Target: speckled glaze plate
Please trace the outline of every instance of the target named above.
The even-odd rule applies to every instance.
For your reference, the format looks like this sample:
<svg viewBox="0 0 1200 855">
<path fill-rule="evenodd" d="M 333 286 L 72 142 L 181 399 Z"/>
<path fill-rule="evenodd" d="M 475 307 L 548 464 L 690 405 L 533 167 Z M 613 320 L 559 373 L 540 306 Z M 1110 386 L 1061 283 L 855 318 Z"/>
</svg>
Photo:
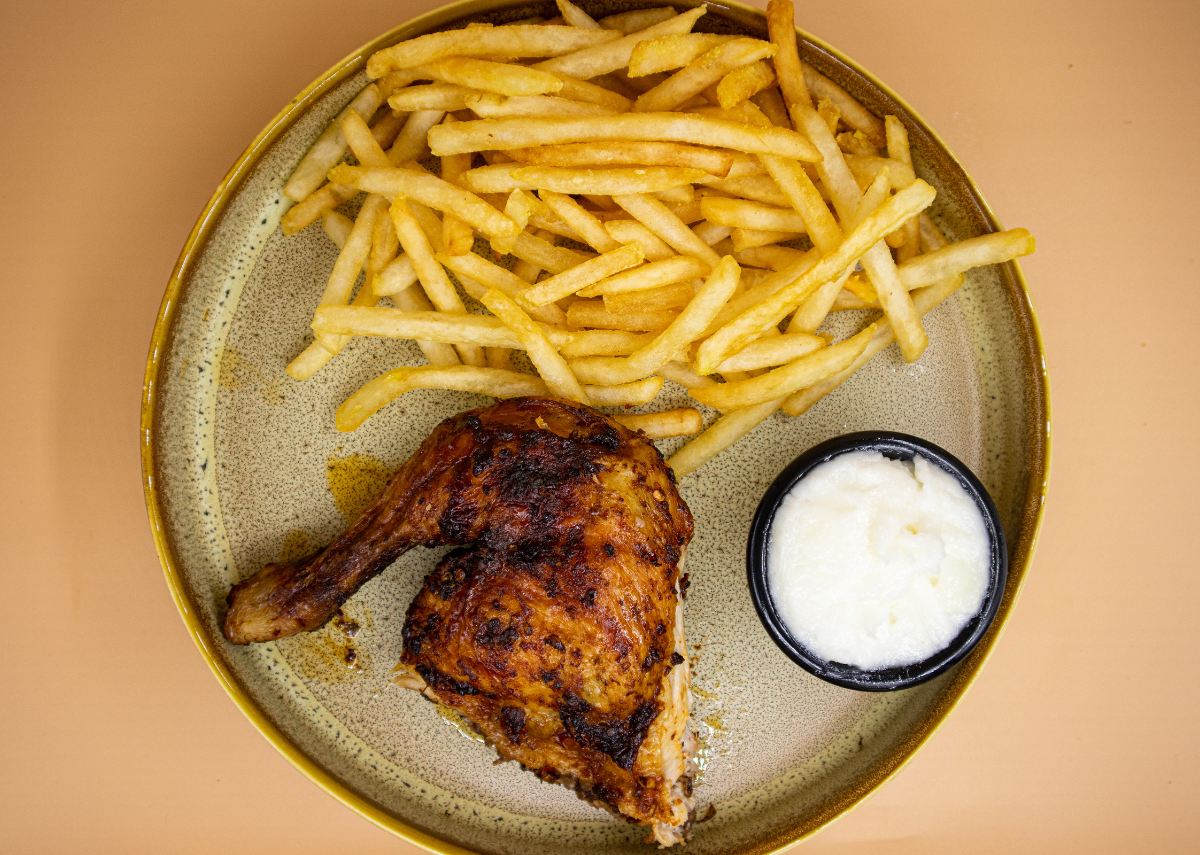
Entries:
<svg viewBox="0 0 1200 855">
<path fill-rule="evenodd" d="M 1011 264 L 972 272 L 961 291 L 925 319 L 932 345 L 918 363 L 906 366 L 892 347 L 800 419 L 778 414 L 680 486 L 698 522 L 688 561 L 692 583 L 684 615 L 693 668 L 693 720 L 702 744 L 698 819 L 689 853 L 772 852 L 813 832 L 857 803 L 899 769 L 945 718 L 979 671 L 1007 619 L 1030 563 L 1041 516 L 1049 458 L 1049 398 L 1037 323 L 1018 267 Z M 284 182 L 315 136 L 365 83 L 364 62 L 377 49 L 415 35 L 476 21 L 501 22 L 554 13 L 552 4 L 515 4 L 486 0 L 453 5 L 400 27 L 354 53 L 294 100 L 251 145 L 219 187 L 188 240 L 164 298 L 147 369 L 143 415 L 143 465 L 150 518 L 168 581 L 199 648 L 232 698 L 267 738 L 305 774 L 352 809 L 406 839 L 437 852 L 522 853 L 647 851 L 642 832 L 509 764 L 493 766 L 494 753 L 439 708 L 389 681 L 407 605 L 444 550 L 413 550 L 361 590 L 345 606 L 346 621 L 276 643 L 236 647 L 225 642 L 218 628 L 229 587 L 268 562 L 301 554 L 330 540 L 443 418 L 489 400 L 455 392 L 411 392 L 350 435 L 334 430 L 334 408 L 365 381 L 394 366 L 423 362 L 411 343 L 358 338 L 309 382 L 290 381 L 283 368 L 299 351 L 337 251 L 317 227 L 287 239 L 278 231 Z M 795 666 L 772 643 L 755 615 L 745 580 L 745 543 L 754 510 L 765 488 L 798 453 L 832 436 L 870 428 L 900 431 L 930 439 L 966 462 L 993 495 L 1008 536 L 1011 570 L 998 619 L 974 653 L 952 671 L 918 688 L 889 694 L 856 693 L 823 683 Z M 953 240 L 1001 228 L 964 170 L 929 128 L 891 91 L 829 47 L 801 33 L 801 56 L 880 114 L 896 114 L 907 123 L 919 175 L 939 190 L 932 214 Z M 712 3 L 697 29 L 766 35 L 762 14 L 744 7 Z M 684 391 L 668 383 L 655 408 L 685 405 Z M 596 16 L 628 10 L 638 3 L 581 3 Z M 830 322 L 839 335 L 862 319 L 842 312 Z M 659 446 L 668 455 L 680 440 Z"/>
</svg>

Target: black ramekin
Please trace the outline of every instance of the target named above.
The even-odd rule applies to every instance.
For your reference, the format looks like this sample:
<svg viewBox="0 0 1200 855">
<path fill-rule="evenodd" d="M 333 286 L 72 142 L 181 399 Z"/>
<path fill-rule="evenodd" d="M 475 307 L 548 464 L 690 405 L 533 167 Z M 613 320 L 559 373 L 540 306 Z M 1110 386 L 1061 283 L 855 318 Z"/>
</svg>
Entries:
<svg viewBox="0 0 1200 855">
<path fill-rule="evenodd" d="M 782 651 L 798 665 L 821 679 L 846 688 L 864 691 L 887 691 L 912 687 L 943 673 L 966 656 L 984 635 L 996 614 L 1004 592 L 1008 559 L 1003 530 L 995 504 L 979 480 L 964 464 L 939 446 L 917 437 L 894 432 L 874 431 L 842 435 L 817 445 L 796 458 L 769 487 L 759 505 L 750 530 L 747 554 L 747 573 L 752 600 L 765 629 Z M 990 541 L 991 557 L 988 587 L 981 608 L 947 647 L 917 664 L 878 670 L 865 670 L 851 665 L 828 661 L 814 655 L 790 635 L 773 602 L 767 580 L 767 563 L 771 525 L 782 500 L 795 484 L 817 466 L 837 456 L 852 451 L 879 452 L 890 459 L 911 460 L 917 453 L 955 477 L 979 506 Z"/>
</svg>

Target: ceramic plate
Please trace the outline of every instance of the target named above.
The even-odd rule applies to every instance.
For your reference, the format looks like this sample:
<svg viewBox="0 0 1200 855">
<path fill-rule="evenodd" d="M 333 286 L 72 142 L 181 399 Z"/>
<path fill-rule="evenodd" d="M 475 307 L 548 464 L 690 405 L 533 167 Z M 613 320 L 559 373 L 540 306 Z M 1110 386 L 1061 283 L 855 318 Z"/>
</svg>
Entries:
<svg viewBox="0 0 1200 855">
<path fill-rule="evenodd" d="M 985 660 L 1027 572 L 1040 519 L 1048 460 L 1048 393 L 1035 318 L 1018 268 L 1012 264 L 972 272 L 961 291 L 925 319 L 932 344 L 918 364 L 906 365 L 892 347 L 800 419 L 777 414 L 680 486 L 698 524 L 688 559 L 692 583 L 684 616 L 693 669 L 693 720 L 702 744 L 697 817 L 690 853 L 767 852 L 804 837 L 855 804 L 897 770 L 945 718 Z M 166 575 L 197 644 L 227 690 L 256 726 L 300 769 L 345 804 L 406 839 L 440 852 L 523 853 L 646 851 L 642 832 L 509 764 L 493 766 L 494 753 L 440 708 L 388 681 L 400 654 L 402 621 L 409 602 L 444 550 L 413 550 L 362 589 L 345 606 L 346 621 L 276 643 L 234 647 L 218 631 L 229 586 L 272 561 L 303 554 L 333 538 L 442 419 L 489 399 L 455 392 L 411 392 L 349 435 L 334 430 L 334 408 L 365 381 L 395 366 L 423 363 L 411 343 L 358 338 L 309 382 L 293 382 L 283 368 L 300 350 L 337 250 L 317 226 L 288 239 L 279 232 L 283 183 L 314 138 L 365 83 L 365 58 L 380 47 L 423 33 L 476 21 L 502 23 L 553 9 L 491 1 L 454 5 L 401 27 L 354 54 L 294 100 L 250 147 L 215 194 L 188 241 L 164 300 L 147 371 L 143 431 L 147 501 Z M 995 498 L 1009 539 L 1011 572 L 1000 615 L 982 644 L 958 668 L 918 688 L 889 694 L 856 693 L 823 683 L 795 666 L 772 643 L 755 615 L 745 580 L 745 543 L 762 491 L 799 452 L 838 434 L 867 429 L 899 431 L 928 438 L 966 462 Z M 969 177 L 936 136 L 889 90 L 832 49 L 801 33 L 801 56 L 880 114 L 898 114 L 907 124 L 919 175 L 939 190 L 932 214 L 953 240 L 1000 229 Z M 749 8 L 712 4 L 697 29 L 766 35 L 763 17 Z M 686 405 L 684 390 L 668 383 L 655 408 Z M 839 313 L 830 326 L 841 335 L 863 320 L 860 313 Z M 582 3 L 599 17 L 634 5 Z M 681 440 L 659 444 L 668 455 Z"/>
</svg>

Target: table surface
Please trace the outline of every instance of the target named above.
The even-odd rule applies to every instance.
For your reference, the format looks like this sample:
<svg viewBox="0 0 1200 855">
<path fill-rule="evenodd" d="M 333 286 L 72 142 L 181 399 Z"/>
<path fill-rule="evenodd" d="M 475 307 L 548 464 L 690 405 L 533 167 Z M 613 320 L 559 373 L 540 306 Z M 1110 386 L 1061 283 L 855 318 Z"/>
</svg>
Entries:
<svg viewBox="0 0 1200 855">
<path fill-rule="evenodd" d="M 1023 264 L 1042 323 L 1053 390 L 1054 456 L 1048 510 L 1032 573 L 997 650 L 958 710 L 905 770 L 871 799 L 803 845 L 812 853 L 1181 851 L 1194 847 L 1200 786 L 1195 681 L 1188 667 L 1196 647 L 1200 393 L 1195 370 L 1200 212 L 1197 104 L 1200 99 L 1200 5 L 1183 2 L 1059 4 L 1036 0 L 988 2 L 843 2 L 801 5 L 799 25 L 844 51 L 904 95 L 967 165 L 1003 222 L 1032 229 L 1040 250 Z M 417 852 L 349 811 L 294 770 L 252 727 L 209 673 L 174 609 L 149 534 L 140 482 L 138 420 L 147 347 L 164 287 L 191 226 L 229 165 L 276 112 L 318 74 L 362 43 L 435 5 L 427 0 L 398 3 L 210 0 L 204 3 L 7 3 L 0 6 L 0 107 L 8 128 L 0 137 L 0 259 L 5 312 L 0 431 L 0 527 L 9 555 L 0 569 L 16 614 L 3 624 L 0 760 L 0 841 L 19 852 L 308 852 Z"/>
</svg>

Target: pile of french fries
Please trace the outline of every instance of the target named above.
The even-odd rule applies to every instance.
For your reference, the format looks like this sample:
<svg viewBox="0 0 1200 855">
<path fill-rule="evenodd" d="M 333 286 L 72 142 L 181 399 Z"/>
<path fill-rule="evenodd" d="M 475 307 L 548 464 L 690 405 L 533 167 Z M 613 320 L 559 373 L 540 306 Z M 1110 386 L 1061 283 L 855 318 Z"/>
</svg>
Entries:
<svg viewBox="0 0 1200 855">
<path fill-rule="evenodd" d="M 668 461 L 679 476 L 691 473 L 779 409 L 798 417 L 895 340 L 905 360 L 916 361 L 929 343 L 920 318 L 960 287 L 968 269 L 1033 253 L 1034 237 L 1020 228 L 949 244 L 926 213 L 936 192 L 914 174 L 905 125 L 891 115 L 881 121 L 836 84 L 799 61 L 792 0 L 771 0 L 767 8 L 770 40 L 691 31 L 707 10 L 644 9 L 595 20 L 568 0 L 556 0 L 561 16 L 427 34 L 382 50 L 368 59 L 369 84 L 331 123 L 300 163 L 283 191 L 294 203 L 281 222 L 288 235 L 318 222 L 341 250 L 313 318 L 314 340 L 286 369 L 298 381 L 313 376 L 356 335 L 414 339 L 429 365 L 397 368 L 367 383 L 337 409 L 336 427 L 349 432 L 409 389 L 452 389 L 505 397 L 548 393 L 598 407 L 649 404 L 669 378 L 720 415 L 707 429 L 696 407 L 615 418 L 655 439 L 698 434 Z M 841 343 L 818 332 L 829 312 L 870 308 L 883 313 Z M 353 221 L 337 208 L 366 193 Z M 523 350 L 536 375 L 516 368 L 512 351 Z M 469 312 L 466 297 L 491 313 Z"/>
</svg>

